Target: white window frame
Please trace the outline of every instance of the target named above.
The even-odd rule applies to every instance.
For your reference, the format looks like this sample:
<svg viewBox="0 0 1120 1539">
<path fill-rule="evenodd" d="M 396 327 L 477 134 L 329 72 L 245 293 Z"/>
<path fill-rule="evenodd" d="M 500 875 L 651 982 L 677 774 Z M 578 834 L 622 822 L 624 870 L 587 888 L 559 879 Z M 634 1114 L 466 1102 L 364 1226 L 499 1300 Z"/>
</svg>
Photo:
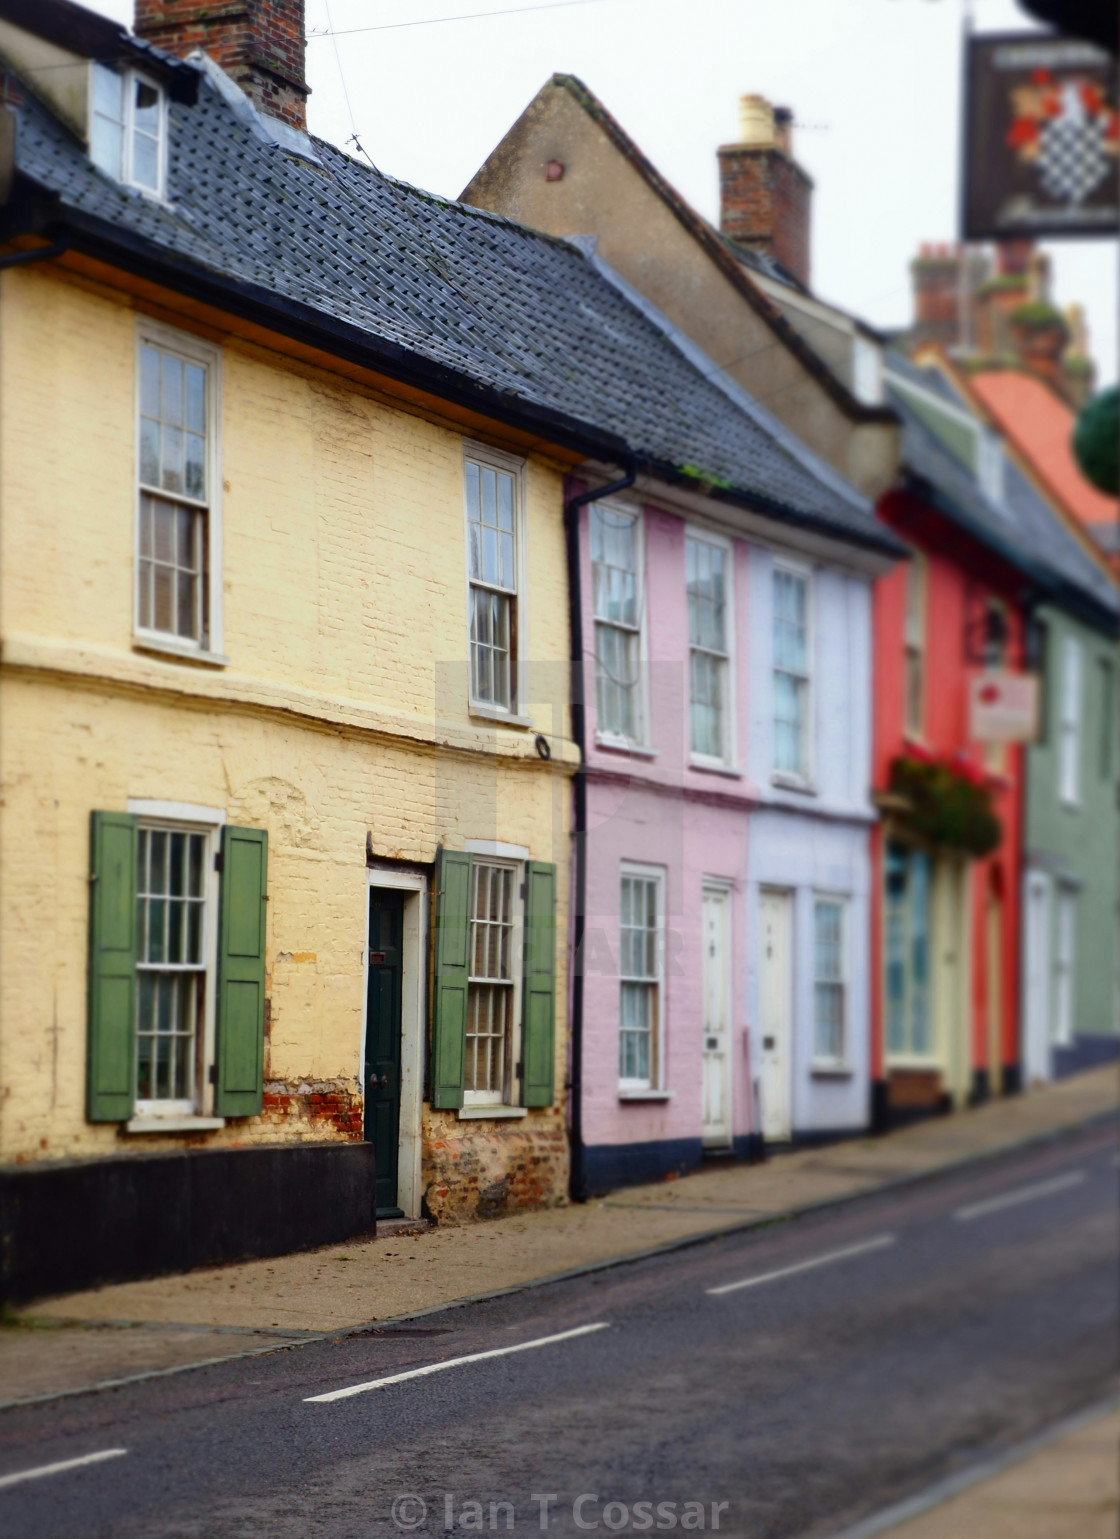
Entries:
<svg viewBox="0 0 1120 1539">
<path fill-rule="evenodd" d="M 592 618 L 594 645 L 596 742 L 601 746 L 620 749 L 649 748 L 648 651 L 645 566 L 645 522 L 643 510 L 639 507 L 609 500 L 590 504 L 588 528 L 588 555 L 591 578 Z M 610 625 L 617 629 L 626 629 L 612 621 L 600 620 L 594 609 L 594 561 L 592 535 L 593 522 L 600 509 L 634 521 L 636 594 L 638 677 L 634 692 L 635 735 L 631 738 L 603 727 L 599 719 L 598 702 L 598 628 L 599 624 Z"/>
<path fill-rule="evenodd" d="M 702 754 L 692 749 L 691 732 L 691 656 L 694 649 L 691 642 L 687 586 L 687 557 L 685 564 L 685 631 L 688 648 L 688 674 L 689 684 L 687 698 L 689 716 L 687 728 L 690 765 L 695 768 L 736 769 L 737 749 L 736 680 L 735 665 L 735 547 L 733 541 L 706 528 L 688 524 L 684 530 L 686 550 L 689 540 L 721 549 L 725 558 L 725 592 L 724 659 L 722 671 L 723 700 L 721 753 L 717 756 Z"/>
<path fill-rule="evenodd" d="M 203 939 L 204 960 L 203 971 L 205 992 L 201 1033 L 195 1043 L 195 1083 L 193 1099 L 162 1100 L 135 1098 L 133 1127 L 130 1123 L 129 1131 L 147 1131 L 154 1125 L 181 1124 L 184 1120 L 205 1118 L 213 1108 L 214 1092 L 207 1069 L 216 1061 L 216 996 L 220 876 L 216 867 L 225 813 L 220 809 L 161 800 L 128 799 L 128 811 L 137 817 L 141 829 L 204 835 L 205 841 L 203 855 L 206 911 Z M 134 1056 L 132 1084 L 136 1084 L 138 1061 Z M 139 1006 L 139 990 L 137 986 L 137 1010 Z M 212 1125 L 222 1125 L 219 1118 Z"/>
<path fill-rule="evenodd" d="M 1067 632 L 1062 636 L 1058 707 L 1058 759 L 1059 794 L 1062 805 L 1071 809 L 1079 808 L 1081 799 L 1082 735 L 1084 676 L 1084 650 L 1080 639 Z"/>
<path fill-rule="evenodd" d="M 925 737 L 927 697 L 927 658 L 929 563 L 927 553 L 916 547 L 912 547 L 910 561 L 907 567 L 904 642 L 904 705 L 905 735 L 912 741 L 923 742 Z M 916 662 L 919 681 L 918 721 L 911 720 L 911 661 Z"/>
<path fill-rule="evenodd" d="M 137 318 L 134 354 L 134 468 L 132 622 L 134 645 L 141 649 L 220 664 L 229 661 L 223 654 L 224 631 L 222 603 L 223 594 L 222 473 L 221 421 L 222 359 L 221 349 L 190 334 L 143 316 Z M 206 453 L 207 499 L 203 502 L 143 485 L 140 475 L 140 389 L 141 349 L 145 346 L 168 352 L 207 369 L 207 449 Z M 204 511 L 206 517 L 208 562 L 205 580 L 209 622 L 208 636 L 197 641 L 140 625 L 140 498 L 145 492 Z"/>
<path fill-rule="evenodd" d="M 850 922 L 850 894 L 814 889 L 812 896 L 812 980 L 813 994 L 812 1017 L 812 1067 L 834 1069 L 847 1067 L 849 1063 L 851 980 L 849 948 Z M 841 992 L 840 1050 L 836 1055 L 822 1054 L 818 1048 L 817 1033 L 816 988 L 818 983 L 838 984 Z M 816 941 L 816 918 L 818 905 L 828 905 L 839 910 L 839 927 L 840 976 L 836 979 L 823 979 L 818 976 Z"/>
<path fill-rule="evenodd" d="M 656 1018 L 651 1031 L 652 1072 L 649 1078 L 623 1077 L 619 1067 L 618 1078 L 618 1094 L 621 1099 L 646 1097 L 666 1088 L 665 1058 L 666 986 L 666 870 L 662 867 L 625 861 L 620 864 L 618 877 L 619 929 L 619 960 L 617 1008 L 617 1043 L 620 1048 L 622 1025 L 621 1001 L 623 982 L 627 981 L 622 972 L 621 903 L 621 884 L 623 879 L 628 878 L 654 883 L 656 896 L 656 977 L 653 981 L 656 989 Z"/>
<path fill-rule="evenodd" d="M 157 80 L 142 70 L 131 67 L 118 71 L 96 62 L 90 64 L 88 142 L 92 160 L 96 88 L 94 71 L 103 70 L 121 81 L 123 107 L 121 164 L 119 176 L 95 161 L 104 174 L 157 202 L 166 202 L 169 109 L 167 91 Z M 137 82 L 147 85 L 157 93 L 159 110 L 157 187 L 153 189 L 133 179 L 133 119 L 135 95 L 134 87 Z"/>
<path fill-rule="evenodd" d="M 463 513 L 466 639 L 467 643 L 467 689 L 469 714 L 486 719 L 528 724 L 527 698 L 528 618 L 526 480 L 526 461 L 477 441 L 464 439 L 462 445 Z M 512 475 L 514 483 L 514 563 L 517 588 L 510 594 L 516 637 L 516 650 L 510 668 L 511 701 L 509 708 L 476 699 L 473 694 L 471 652 L 471 619 L 473 583 L 470 572 L 470 514 L 467 492 L 466 465 L 472 462 Z"/>
<path fill-rule="evenodd" d="M 1078 898 L 1078 891 L 1069 885 L 1058 883 L 1055 910 L 1055 934 L 1052 1042 L 1056 1046 L 1069 1047 L 1074 1039 Z"/>
<path fill-rule="evenodd" d="M 481 867 L 509 870 L 513 872 L 512 890 L 513 922 L 510 936 L 511 958 L 511 1008 L 508 1073 L 502 1096 L 496 1099 L 493 1090 L 463 1090 L 463 1110 L 468 1112 L 477 1108 L 518 1108 L 522 1078 L 517 1072 L 522 1056 L 522 1013 L 526 867 L 524 861 L 487 854 L 474 856 L 472 861 L 468 934 L 468 1014 L 464 1040 L 464 1073 L 466 1061 L 466 1035 L 469 1031 L 469 999 L 471 986 L 476 982 L 485 985 L 487 980 L 475 978 L 470 969 L 474 953 L 473 936 L 476 874 Z"/>
<path fill-rule="evenodd" d="M 776 555 L 772 562 L 770 581 L 770 669 L 771 780 L 774 785 L 810 791 L 814 783 L 815 759 L 815 703 L 816 689 L 815 622 L 815 574 L 812 565 Z M 803 580 L 806 585 L 806 654 L 805 693 L 806 706 L 803 733 L 803 765 L 798 773 L 773 767 L 776 756 L 776 691 L 773 684 L 778 670 L 774 645 L 776 630 L 775 592 L 777 575 L 785 573 Z"/>
</svg>

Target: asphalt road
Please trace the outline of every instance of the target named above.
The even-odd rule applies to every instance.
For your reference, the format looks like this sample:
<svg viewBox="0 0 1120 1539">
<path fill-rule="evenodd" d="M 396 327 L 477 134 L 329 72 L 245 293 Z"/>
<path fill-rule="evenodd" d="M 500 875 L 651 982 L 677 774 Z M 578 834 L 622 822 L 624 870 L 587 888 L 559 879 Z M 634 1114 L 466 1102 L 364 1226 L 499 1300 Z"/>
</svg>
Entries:
<svg viewBox="0 0 1120 1539">
<path fill-rule="evenodd" d="M 383 1535 L 500 1532 L 560 1534 L 713 1530 L 750 1539 L 827 1535 L 1111 1393 L 1118 1370 L 1118 1240 L 1116 1132 L 1114 1123 L 902 1191 L 597 1274 L 301 1348 L 0 1414 L 0 1534 L 6 1539 L 166 1536 L 362 1539 Z M 111 1456 L 16 1481 L 10 1477 L 94 1455 Z M 416 1375 L 415 1371 L 474 1353 L 502 1353 Z M 397 1374 L 398 1381 L 322 1400 Z"/>
</svg>

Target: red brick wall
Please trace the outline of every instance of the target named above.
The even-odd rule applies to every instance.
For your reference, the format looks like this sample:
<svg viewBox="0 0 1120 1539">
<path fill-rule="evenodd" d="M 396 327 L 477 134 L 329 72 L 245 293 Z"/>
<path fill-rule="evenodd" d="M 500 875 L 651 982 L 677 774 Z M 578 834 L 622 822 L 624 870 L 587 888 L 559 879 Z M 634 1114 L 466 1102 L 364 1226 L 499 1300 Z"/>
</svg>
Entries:
<svg viewBox="0 0 1120 1539">
<path fill-rule="evenodd" d="M 306 126 L 305 31 L 304 0 L 215 0 L 135 0 L 135 30 L 138 35 L 177 56 L 185 56 L 199 47 L 230 74 L 262 110 L 303 130 Z"/>
<path fill-rule="evenodd" d="M 810 272 L 810 222 L 812 183 L 808 175 L 778 146 L 728 145 L 720 148 L 721 232 L 748 248 L 767 252 L 808 287 Z"/>
</svg>

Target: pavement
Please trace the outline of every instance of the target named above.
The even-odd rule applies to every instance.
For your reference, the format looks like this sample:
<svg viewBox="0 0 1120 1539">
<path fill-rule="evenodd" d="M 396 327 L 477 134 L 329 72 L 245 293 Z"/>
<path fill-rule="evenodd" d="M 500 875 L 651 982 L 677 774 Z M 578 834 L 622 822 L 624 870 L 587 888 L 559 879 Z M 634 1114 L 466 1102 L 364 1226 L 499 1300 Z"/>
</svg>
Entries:
<svg viewBox="0 0 1120 1539">
<path fill-rule="evenodd" d="M 1003 1467 L 898 1524 L 863 1524 L 840 1539 L 871 1539 L 874 1534 L 887 1539 L 1039 1539 L 1115 1539 L 1120 1532 L 1120 1407 L 1115 1404 L 1073 1419 L 1076 1424 L 1062 1433 L 1032 1440 L 1028 1455 L 999 1462 Z"/>
<path fill-rule="evenodd" d="M 590 1202 L 468 1225 L 397 1233 L 316 1250 L 152 1280 L 115 1285 L 41 1301 L 13 1315 L 0 1334 L 0 1406 L 77 1392 L 137 1377 L 291 1347 L 321 1336 L 408 1317 L 673 1249 L 712 1236 L 776 1222 L 949 1171 L 1047 1138 L 1059 1138 L 1117 1109 L 1120 1076 L 1113 1065 L 965 1112 L 921 1123 L 883 1138 L 860 1138 L 773 1156 L 763 1165 L 725 1164 L 674 1181 L 625 1190 Z"/>
</svg>

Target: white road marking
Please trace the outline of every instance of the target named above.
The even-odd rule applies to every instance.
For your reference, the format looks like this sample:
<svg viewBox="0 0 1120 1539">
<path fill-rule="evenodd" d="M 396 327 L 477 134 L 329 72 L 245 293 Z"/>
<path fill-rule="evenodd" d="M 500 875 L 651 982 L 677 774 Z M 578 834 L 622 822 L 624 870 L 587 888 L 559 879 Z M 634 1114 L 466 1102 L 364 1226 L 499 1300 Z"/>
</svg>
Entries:
<svg viewBox="0 0 1120 1539">
<path fill-rule="evenodd" d="M 1080 1184 L 1085 1180 L 1085 1171 L 1079 1170 L 997 1196 L 960 1207 L 955 1211 L 954 1216 L 958 1221 L 967 1222 L 994 1212 L 1044 1197 Z"/>
<path fill-rule="evenodd" d="M 859 1255 L 893 1246 L 896 1242 L 895 1235 L 888 1234 L 878 1236 L 865 1242 L 826 1253 L 812 1259 L 754 1277 L 704 1290 L 711 1295 L 720 1295 L 752 1287 Z"/>
<path fill-rule="evenodd" d="M 514 1345 L 461 1356 L 319 1395 L 305 1398 L 305 1403 L 319 1403 L 330 1402 L 361 1394 L 368 1391 L 436 1373 L 466 1364 L 508 1355 L 541 1347 L 593 1333 L 609 1327 L 610 1322 L 599 1322 Z"/>
<path fill-rule="evenodd" d="M 0 1477 L 0 1488 L 12 1486 L 22 1482 L 50 1476 L 118 1457 L 129 1452 L 124 1448 L 114 1448 L 71 1459 L 56 1462 Z"/>
</svg>

